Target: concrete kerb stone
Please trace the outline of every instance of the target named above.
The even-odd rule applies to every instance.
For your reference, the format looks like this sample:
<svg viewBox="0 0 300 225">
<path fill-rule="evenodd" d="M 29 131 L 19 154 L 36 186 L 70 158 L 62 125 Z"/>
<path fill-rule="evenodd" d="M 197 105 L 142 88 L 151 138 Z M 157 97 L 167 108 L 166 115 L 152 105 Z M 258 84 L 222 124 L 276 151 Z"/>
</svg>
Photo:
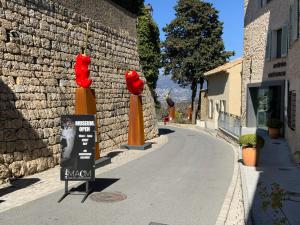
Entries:
<svg viewBox="0 0 300 225">
<path fill-rule="evenodd" d="M 242 163 L 239 164 L 239 165 L 241 177 L 241 181 L 242 187 L 243 196 L 244 202 L 243 200 L 244 205 L 245 219 L 245 224 L 247 225 L 251 225 L 253 224 L 251 214 L 250 204 L 252 204 L 249 201 L 248 191 L 247 187 L 245 174 L 244 169 L 244 167 Z M 240 147 L 239 152 L 239 159 L 242 159 L 242 152 Z"/>
<path fill-rule="evenodd" d="M 237 154 L 238 149 L 236 147 L 232 146 L 232 149 L 234 153 L 234 168 L 231 181 L 226 195 L 220 212 L 216 222 L 216 225 L 224 225 L 227 221 L 229 211 L 233 198 L 238 182 L 238 178 L 240 170 L 238 163 L 238 152 Z"/>
<path fill-rule="evenodd" d="M 217 136 L 210 132 L 205 131 L 205 129 L 202 129 L 190 124 L 168 124 L 167 126 L 191 129 L 205 134 L 210 135 L 228 144 L 230 144 L 234 153 L 234 168 L 231 181 L 226 195 L 222 206 L 216 222 L 216 225 L 223 225 L 227 223 L 228 222 L 227 220 L 229 211 L 234 195 L 236 188 L 238 184 L 238 177 L 240 172 L 241 178 L 242 181 L 241 166 L 238 162 L 240 149 L 227 142 L 227 141 L 222 138 Z M 242 184 L 243 196 L 244 200 L 245 198 L 245 194 L 247 198 L 247 193 L 246 186 Z M 244 219 L 246 225 L 246 223 L 245 218 L 249 218 L 248 217 L 246 213 L 244 215 Z M 246 212 L 247 212 L 245 207 L 245 202 L 244 204 L 244 212 Z M 247 225 L 251 225 L 253 224 L 247 223 Z M 247 205 L 246 205 L 247 208 L 249 206 Z"/>
</svg>

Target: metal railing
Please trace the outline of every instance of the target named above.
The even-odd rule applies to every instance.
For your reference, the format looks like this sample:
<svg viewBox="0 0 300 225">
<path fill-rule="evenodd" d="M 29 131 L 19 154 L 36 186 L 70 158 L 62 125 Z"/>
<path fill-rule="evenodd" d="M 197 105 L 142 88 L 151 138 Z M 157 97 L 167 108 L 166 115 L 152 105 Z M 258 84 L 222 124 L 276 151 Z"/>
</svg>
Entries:
<svg viewBox="0 0 300 225">
<path fill-rule="evenodd" d="M 238 139 L 240 137 L 241 133 L 241 119 L 240 117 L 229 113 L 223 112 L 219 112 L 218 124 L 218 128 L 234 137 L 234 138 Z"/>
</svg>

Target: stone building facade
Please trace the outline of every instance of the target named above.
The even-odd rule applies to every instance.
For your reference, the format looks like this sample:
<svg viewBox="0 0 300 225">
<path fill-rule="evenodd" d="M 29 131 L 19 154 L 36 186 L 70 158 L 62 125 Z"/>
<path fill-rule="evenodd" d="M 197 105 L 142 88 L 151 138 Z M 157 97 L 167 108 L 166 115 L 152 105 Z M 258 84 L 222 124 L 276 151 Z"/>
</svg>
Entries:
<svg viewBox="0 0 300 225">
<path fill-rule="evenodd" d="M 248 132 L 258 128 L 266 129 L 266 121 L 270 118 L 278 118 L 284 122 L 284 129 L 282 129 L 282 134 L 287 140 L 293 152 L 300 150 L 300 113 L 299 115 L 300 105 L 299 99 L 300 91 L 300 80 L 299 75 L 300 69 L 299 58 L 300 50 L 299 27 L 299 0 L 245 0 L 244 51 L 244 56 L 242 82 L 242 113 L 243 133 Z"/>
<path fill-rule="evenodd" d="M 35 173 L 53 167 L 59 163 L 60 155 L 60 115 L 75 113 L 74 112 L 76 82 L 73 68 L 76 55 L 81 52 L 84 47 L 85 24 L 76 27 L 71 25 L 90 22 L 91 28 L 87 54 L 91 56 L 90 76 L 93 80 L 91 88 L 95 89 L 97 102 L 98 130 L 98 136 L 101 152 L 107 152 L 127 142 L 127 136 L 129 101 L 130 94 L 127 90 L 124 77 L 125 70 L 129 68 L 139 70 L 139 62 L 136 44 L 136 17 L 118 6 L 106 0 L 70 1 L 30 0 L 0 0 L 0 164 L 0 183 L 12 177 L 19 177 Z M 145 123 L 145 136 L 147 140 L 154 137 L 158 134 L 154 103 L 149 90 L 146 84 L 143 96 L 143 107 Z"/>
</svg>

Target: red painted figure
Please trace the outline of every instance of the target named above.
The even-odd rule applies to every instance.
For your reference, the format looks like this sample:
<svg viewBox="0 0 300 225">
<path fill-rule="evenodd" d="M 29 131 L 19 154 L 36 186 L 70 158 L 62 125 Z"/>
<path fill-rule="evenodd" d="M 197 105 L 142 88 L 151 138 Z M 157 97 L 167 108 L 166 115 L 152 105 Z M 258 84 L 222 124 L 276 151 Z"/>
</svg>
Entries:
<svg viewBox="0 0 300 225">
<path fill-rule="evenodd" d="M 76 58 L 76 63 L 74 67 L 76 76 L 76 82 L 80 87 L 87 88 L 91 85 L 92 81 L 92 80 L 89 79 L 89 71 L 88 67 L 91 61 L 90 57 L 85 55 L 79 54 Z"/>
<path fill-rule="evenodd" d="M 144 85 L 144 81 L 140 79 L 139 74 L 134 70 L 132 71 L 127 71 L 125 74 L 126 81 L 127 87 L 127 88 L 129 91 L 131 93 L 135 95 L 140 95 L 143 91 Z"/>
<path fill-rule="evenodd" d="M 169 121 L 169 117 L 167 116 L 166 115 L 163 119 L 164 125 L 166 125 Z"/>
</svg>

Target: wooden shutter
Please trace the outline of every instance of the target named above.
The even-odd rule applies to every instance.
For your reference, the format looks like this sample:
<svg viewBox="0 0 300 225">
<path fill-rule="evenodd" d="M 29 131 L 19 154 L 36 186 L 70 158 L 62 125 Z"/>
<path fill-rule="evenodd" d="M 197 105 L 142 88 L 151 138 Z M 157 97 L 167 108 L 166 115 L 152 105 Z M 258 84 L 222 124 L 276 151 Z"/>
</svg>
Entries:
<svg viewBox="0 0 300 225">
<path fill-rule="evenodd" d="M 298 39 L 299 33 L 299 0 L 294 0 L 294 3 L 292 7 L 292 25 L 291 23 L 292 29 L 292 35 L 291 39 L 292 43 Z"/>
<path fill-rule="evenodd" d="M 295 130 L 296 124 L 296 92 L 294 91 L 289 91 L 288 96 L 288 107 L 287 111 L 288 121 L 288 125 L 290 129 Z"/>
<path fill-rule="evenodd" d="M 271 52 L 272 46 L 272 31 L 268 31 L 267 37 L 266 52 L 266 59 L 269 60 L 271 59 L 272 50 Z"/>
<path fill-rule="evenodd" d="M 295 32 L 296 40 L 298 39 L 299 35 L 299 0 L 295 0 Z"/>
<path fill-rule="evenodd" d="M 293 40 L 292 42 L 293 32 L 293 7 L 291 4 L 289 11 L 289 29 L 288 42 L 289 44 L 288 45 L 290 49 L 292 44 Z"/>
<path fill-rule="evenodd" d="M 288 50 L 288 24 L 285 24 L 282 29 L 281 45 L 281 56 L 283 57 L 287 56 Z"/>
</svg>

